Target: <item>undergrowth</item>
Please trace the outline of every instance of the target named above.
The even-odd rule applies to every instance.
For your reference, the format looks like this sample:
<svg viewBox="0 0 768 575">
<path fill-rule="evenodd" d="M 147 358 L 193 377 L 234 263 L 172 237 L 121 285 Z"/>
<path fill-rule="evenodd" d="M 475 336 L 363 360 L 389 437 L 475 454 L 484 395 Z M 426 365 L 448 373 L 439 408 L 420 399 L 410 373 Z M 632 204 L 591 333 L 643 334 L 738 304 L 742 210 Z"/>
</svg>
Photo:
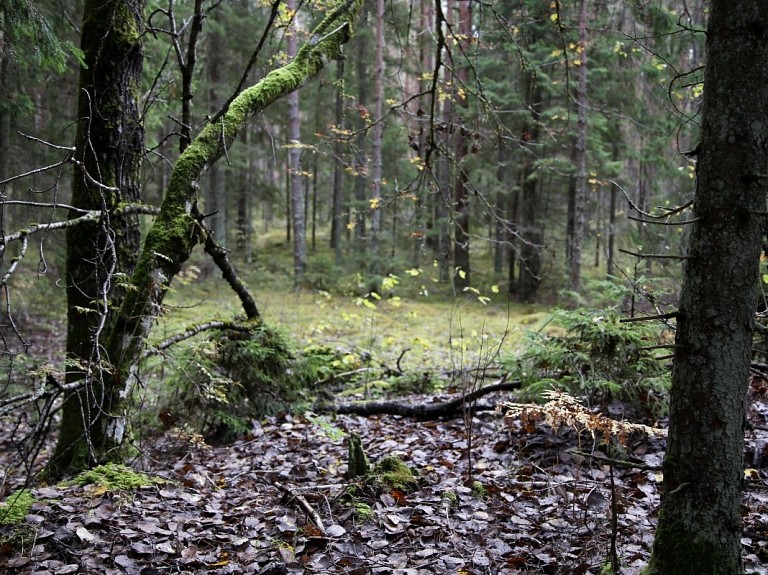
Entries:
<svg viewBox="0 0 768 575">
<path fill-rule="evenodd" d="M 648 408 L 652 417 L 659 418 L 666 415 L 668 408 L 667 394 L 670 383 L 670 369 L 660 356 L 668 355 L 672 334 L 657 322 L 621 322 L 625 316 L 615 307 L 606 309 L 581 308 L 574 310 L 555 310 L 550 323 L 559 329 L 546 334 L 536 330 L 527 332 L 517 353 L 502 355 L 501 362 L 512 378 L 521 380 L 524 400 L 541 400 L 553 389 L 561 390 L 578 397 L 583 397 L 592 405 L 604 405 L 612 400 L 617 399 Z"/>
<path fill-rule="evenodd" d="M 315 347 L 299 350 L 291 338 L 281 329 L 262 323 L 249 332 L 213 331 L 203 340 L 182 346 L 172 355 L 166 384 L 161 391 L 174 390 L 171 395 L 160 400 L 166 424 L 184 424 L 216 443 L 231 440 L 250 430 L 252 418 L 279 411 L 298 410 L 308 406 L 310 391 L 332 377 L 338 369 L 337 354 L 329 348 Z"/>
</svg>

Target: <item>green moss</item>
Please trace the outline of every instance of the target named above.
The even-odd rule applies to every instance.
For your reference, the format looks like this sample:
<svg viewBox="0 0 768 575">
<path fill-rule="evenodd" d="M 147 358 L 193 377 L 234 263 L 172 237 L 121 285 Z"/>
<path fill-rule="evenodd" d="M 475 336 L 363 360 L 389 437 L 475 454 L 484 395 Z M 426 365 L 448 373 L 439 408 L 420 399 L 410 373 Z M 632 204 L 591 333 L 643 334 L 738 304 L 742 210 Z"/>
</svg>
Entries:
<svg viewBox="0 0 768 575">
<path fill-rule="evenodd" d="M 355 516 L 358 522 L 362 523 L 368 520 L 374 520 L 374 514 L 372 509 L 368 504 L 357 502 L 353 504 Z"/>
<path fill-rule="evenodd" d="M 411 491 L 416 489 L 417 484 L 412 472 L 397 456 L 390 456 L 383 458 L 373 469 L 374 481 L 377 485 L 386 487 L 394 490 Z"/>
<path fill-rule="evenodd" d="M 452 491 L 446 491 L 441 494 L 441 499 L 446 502 L 450 505 L 453 506 L 457 505 L 459 501 L 458 497 L 456 493 Z"/>
<path fill-rule="evenodd" d="M 472 487 L 472 495 L 476 497 L 481 499 L 487 497 L 488 493 L 486 489 L 480 481 L 474 481 Z"/>
<path fill-rule="evenodd" d="M 25 518 L 29 513 L 32 505 L 36 500 L 32 497 L 31 492 L 27 489 L 23 489 L 13 493 L 7 497 L 6 501 L 0 504 L 0 525 L 16 525 L 24 522 Z"/>
<path fill-rule="evenodd" d="M 127 466 L 109 463 L 84 472 L 75 477 L 74 483 L 82 486 L 92 484 L 106 487 L 111 490 L 129 490 L 152 485 L 163 482 L 163 480 L 151 478 L 145 474 L 136 472 Z"/>
</svg>

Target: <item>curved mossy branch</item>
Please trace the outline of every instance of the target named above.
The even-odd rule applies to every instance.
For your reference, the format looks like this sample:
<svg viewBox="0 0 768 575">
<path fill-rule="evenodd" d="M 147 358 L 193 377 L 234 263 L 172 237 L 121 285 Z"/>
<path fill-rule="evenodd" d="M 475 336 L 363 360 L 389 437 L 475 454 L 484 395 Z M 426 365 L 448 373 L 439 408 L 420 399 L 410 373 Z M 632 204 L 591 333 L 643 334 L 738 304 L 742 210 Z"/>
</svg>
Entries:
<svg viewBox="0 0 768 575">
<path fill-rule="evenodd" d="M 203 239 L 204 234 L 192 214 L 196 201 L 199 179 L 213 163 L 223 156 L 249 118 L 274 102 L 304 85 L 320 72 L 328 61 L 338 58 L 342 47 L 352 36 L 354 20 L 365 0 L 341 0 L 315 29 L 294 60 L 282 68 L 274 70 L 258 83 L 242 92 L 231 104 L 226 113 L 214 123 L 208 124 L 184 152 L 177 161 L 158 216 L 148 234 L 132 279 L 133 287 L 122 304 L 118 320 L 109 343 L 112 363 L 116 368 L 116 379 L 128 390 L 133 383 L 136 366 L 151 328 L 160 311 L 160 306 L 169 285 L 196 244 Z"/>
</svg>

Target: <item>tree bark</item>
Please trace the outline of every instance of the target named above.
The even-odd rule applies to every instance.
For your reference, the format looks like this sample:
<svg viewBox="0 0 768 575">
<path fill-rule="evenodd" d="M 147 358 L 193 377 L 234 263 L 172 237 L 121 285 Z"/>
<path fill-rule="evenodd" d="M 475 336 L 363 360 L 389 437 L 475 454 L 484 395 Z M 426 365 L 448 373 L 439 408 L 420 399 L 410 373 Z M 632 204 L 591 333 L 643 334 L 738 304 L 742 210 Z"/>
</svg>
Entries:
<svg viewBox="0 0 768 575">
<path fill-rule="evenodd" d="M 370 245 L 371 259 L 370 272 L 379 273 L 379 264 L 378 259 L 380 246 L 381 224 L 381 210 L 380 205 L 381 199 L 382 171 L 383 117 L 383 71 L 384 61 L 383 56 L 384 32 L 384 0 L 377 0 L 376 9 L 376 42 L 374 80 L 374 109 L 373 113 L 375 124 L 372 131 L 372 171 L 371 186 L 372 190 L 370 206 L 371 212 L 371 230 Z"/>
<path fill-rule="evenodd" d="M 454 186 L 455 213 L 454 264 L 456 271 L 454 278 L 455 289 L 460 292 L 471 285 L 470 268 L 470 246 L 469 225 L 470 221 L 468 187 L 468 175 L 463 167 L 462 163 L 468 152 L 467 131 L 462 120 L 454 126 L 455 144 L 456 179 Z M 454 88 L 457 104 L 466 109 L 468 104 L 466 96 L 459 95 L 467 90 L 469 79 L 469 48 L 472 35 L 471 22 L 471 3 L 459 1 L 458 6 L 459 19 L 458 26 L 459 32 L 458 43 L 461 48 L 457 51 L 463 64 L 458 68 L 456 76 L 457 84 Z"/>
<path fill-rule="evenodd" d="M 707 55 L 694 213 L 697 220 L 692 229 L 681 296 L 672 380 L 668 446 L 664 461 L 664 486 L 660 514 L 648 571 L 649 575 L 731 574 L 742 573 L 740 497 L 743 474 L 743 449 L 746 397 L 757 292 L 758 271 L 768 172 L 768 41 L 768 4 L 760 0 L 712 0 L 707 37 Z"/>
<path fill-rule="evenodd" d="M 343 178 L 342 141 L 338 135 L 334 140 L 333 148 L 334 154 L 332 218 L 331 246 L 334 250 L 336 266 L 342 264 L 342 232 L 344 224 L 343 211 Z M 338 60 L 337 65 L 337 82 L 335 104 L 335 128 L 341 131 L 343 122 L 343 60 Z"/>
<path fill-rule="evenodd" d="M 354 253 L 365 253 L 367 247 L 366 224 L 366 182 L 368 177 L 367 142 L 366 132 L 369 126 L 369 122 L 367 110 L 368 96 L 369 73 L 367 60 L 368 56 L 369 33 L 365 31 L 358 39 L 357 61 L 358 101 L 359 132 L 356 141 L 356 149 L 354 153 L 354 173 L 355 177 L 353 202 L 354 210 Z M 368 8 L 364 6 L 360 24 L 361 28 L 367 27 L 368 21 Z"/>
<path fill-rule="evenodd" d="M 144 149 L 144 134 L 140 116 L 140 95 L 143 58 L 141 41 L 146 0 L 85 0 L 81 45 L 88 68 L 81 68 L 75 157 L 84 169 L 75 168 L 72 205 L 77 208 L 103 211 L 100 220 L 67 228 L 66 276 L 67 280 L 67 384 L 83 383 L 80 388 L 67 394 L 64 401 L 60 437 L 51 465 L 53 475 L 84 468 L 104 459 L 120 459 L 126 432 L 124 399 L 115 381 L 115 366 L 119 361 L 119 353 L 106 342 L 117 321 L 117 313 L 127 294 L 125 286 L 136 265 L 140 244 L 139 216 L 114 211 L 121 202 L 139 202 L 141 198 L 140 172 Z M 73 211 L 70 219 L 81 214 Z"/>
<path fill-rule="evenodd" d="M 207 191 L 205 201 L 206 224 L 213 232 L 217 242 L 223 247 L 227 248 L 227 212 L 226 189 L 226 175 L 224 166 L 213 164 L 209 170 Z M 220 92 L 220 85 L 223 81 L 222 75 L 224 50 L 224 38 L 219 26 L 211 26 L 208 38 L 208 53 L 209 103 L 210 109 L 217 112 L 223 103 L 225 99 Z M 214 11 L 213 18 L 215 21 L 220 11 Z M 220 120 L 215 121 L 218 125 Z"/>
<path fill-rule="evenodd" d="M 306 224 L 305 207 L 304 178 L 302 163 L 301 134 L 301 122 L 298 91 L 293 91 L 288 97 L 289 146 L 288 151 L 289 166 L 288 166 L 293 235 L 294 285 L 297 289 L 301 285 L 306 267 Z M 287 31 L 286 45 L 288 56 L 292 58 L 297 54 L 297 41 L 298 27 L 295 17 L 292 25 Z M 296 8 L 296 0 L 287 0 L 288 11 L 295 12 Z"/>
<path fill-rule="evenodd" d="M 521 301 L 529 302 L 534 300 L 540 283 L 541 259 L 541 252 L 543 241 L 543 233 L 539 214 L 540 206 L 538 189 L 539 183 L 535 165 L 535 150 L 538 143 L 540 129 L 539 120 L 541 106 L 542 92 L 534 71 L 530 70 L 524 72 L 524 79 L 526 103 L 530 111 L 530 116 L 521 134 L 521 143 L 527 156 L 523 161 L 520 198 L 520 268 L 518 284 L 518 293 Z"/>
<path fill-rule="evenodd" d="M 243 91 L 232 103 L 216 124 L 206 126 L 180 156 L 175 166 L 158 215 L 147 236 L 130 281 L 132 286 L 123 297 L 115 318 L 102 342 L 108 353 L 109 369 L 99 369 L 100 381 L 90 374 L 89 380 L 103 384 L 91 400 L 99 400 L 98 409 L 89 412 L 81 411 L 77 396 L 67 402 L 59 445 L 51 469 L 54 474 L 71 471 L 79 467 L 122 458 L 125 438 L 125 415 L 121 408 L 137 379 L 137 369 L 147 337 L 161 310 L 162 302 L 174 277 L 197 243 L 205 239 L 199 223 L 196 197 L 200 179 L 233 143 L 249 117 L 307 83 L 320 72 L 328 61 L 339 57 L 340 47 L 352 37 L 352 24 L 363 0 L 339 0 L 318 26 L 292 62 L 271 72 L 257 84 Z M 87 0 L 85 9 L 86 19 L 84 26 L 108 26 L 117 21 L 102 11 L 110 8 L 132 6 L 137 10 L 115 10 L 115 14 L 127 14 L 131 17 L 112 34 L 96 33 L 83 34 L 85 51 L 98 49 L 103 38 L 111 41 L 124 32 L 130 40 L 114 50 L 119 59 L 104 58 L 104 47 L 100 53 L 101 62 L 109 65 L 105 71 L 93 65 L 87 72 L 108 85 L 120 68 L 115 66 L 129 61 L 128 55 L 139 54 L 140 22 L 139 3 L 114 2 L 105 5 L 99 0 Z M 117 182 L 125 175 L 124 165 L 134 147 L 143 153 L 143 146 L 136 142 L 140 126 L 109 124 L 126 137 L 132 134 L 131 146 L 120 150 L 121 168 Z M 139 95 L 137 82 L 129 92 L 133 96 Z M 131 189 L 131 181 L 125 183 L 124 197 Z M 122 142 L 114 133 L 110 142 Z M 102 175 L 109 165 L 101 161 Z M 90 419 L 82 419 L 82 413 L 87 413 Z M 86 451 L 81 451 L 77 445 L 85 445 Z M 92 385 L 84 390 L 97 389 Z"/>
<path fill-rule="evenodd" d="M 587 0 L 581 0 L 579 26 L 579 50 L 577 57 L 580 63 L 577 67 L 577 95 L 576 99 L 577 113 L 577 130 L 575 152 L 576 175 L 573 205 L 572 235 L 567 265 L 568 269 L 568 289 L 575 292 L 579 292 L 581 288 L 581 275 L 582 253 L 585 231 L 585 216 L 587 189 L 587 119 L 586 111 L 587 105 Z"/>
</svg>

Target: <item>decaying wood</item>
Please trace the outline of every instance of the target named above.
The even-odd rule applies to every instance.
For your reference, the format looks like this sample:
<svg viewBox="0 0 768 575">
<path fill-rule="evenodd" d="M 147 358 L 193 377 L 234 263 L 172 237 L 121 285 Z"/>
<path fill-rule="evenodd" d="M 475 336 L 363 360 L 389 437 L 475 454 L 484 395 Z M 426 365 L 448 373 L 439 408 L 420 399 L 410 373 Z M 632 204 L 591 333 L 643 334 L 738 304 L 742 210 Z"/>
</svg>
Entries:
<svg viewBox="0 0 768 575">
<path fill-rule="evenodd" d="M 396 415 L 407 417 L 412 417 L 422 420 L 431 420 L 458 414 L 466 407 L 473 407 L 472 403 L 482 396 L 499 391 L 514 391 L 520 388 L 521 382 L 517 380 L 508 382 L 502 382 L 482 387 L 469 393 L 463 394 L 453 400 L 439 403 L 414 405 L 406 403 L 389 401 L 356 402 L 348 403 L 332 403 L 322 404 L 316 407 L 317 411 L 331 412 L 341 414 L 355 414 L 365 416 L 377 414 Z"/>
<path fill-rule="evenodd" d="M 315 526 L 320 532 L 321 536 L 326 537 L 326 533 L 322 519 L 318 513 L 308 502 L 304 497 L 296 492 L 291 488 L 276 482 L 275 484 L 290 500 L 295 500 L 300 508 L 304 511 Z"/>
</svg>

